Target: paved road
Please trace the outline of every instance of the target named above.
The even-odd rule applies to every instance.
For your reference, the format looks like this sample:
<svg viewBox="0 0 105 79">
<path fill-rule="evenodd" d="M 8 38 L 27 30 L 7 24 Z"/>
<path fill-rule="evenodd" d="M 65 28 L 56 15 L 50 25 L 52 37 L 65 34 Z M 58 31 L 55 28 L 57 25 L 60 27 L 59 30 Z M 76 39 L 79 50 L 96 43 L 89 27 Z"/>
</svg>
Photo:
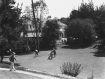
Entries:
<svg viewBox="0 0 105 79">
<path fill-rule="evenodd" d="M 40 78 L 33 76 L 23 74 L 19 73 L 12 72 L 8 71 L 0 71 L 0 78 L 3 79 L 43 79 L 41 78 Z"/>
<path fill-rule="evenodd" d="M 13 72 L 8 71 L 0 70 L 0 78 L 3 79 L 41 79 L 43 78 L 39 78 L 34 76 L 24 74 Z"/>
<path fill-rule="evenodd" d="M 14 71 L 9 71 L 9 69 L 1 68 L 0 69 L 0 79 L 57 79 L 59 78 L 50 77 L 52 76 L 47 76 L 39 74 L 32 73 L 18 70 Z"/>
</svg>

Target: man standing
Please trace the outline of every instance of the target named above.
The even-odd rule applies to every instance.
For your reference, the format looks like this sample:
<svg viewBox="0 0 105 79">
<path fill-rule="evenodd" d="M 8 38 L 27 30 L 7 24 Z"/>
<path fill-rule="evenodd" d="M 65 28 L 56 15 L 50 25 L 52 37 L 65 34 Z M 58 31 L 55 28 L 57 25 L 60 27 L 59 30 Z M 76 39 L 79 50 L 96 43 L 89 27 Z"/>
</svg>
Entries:
<svg viewBox="0 0 105 79">
<path fill-rule="evenodd" d="M 14 62 L 16 60 L 15 56 L 15 52 L 12 52 L 10 58 L 9 59 L 11 64 L 10 67 L 10 71 L 13 71 L 11 70 L 15 71 Z"/>
</svg>

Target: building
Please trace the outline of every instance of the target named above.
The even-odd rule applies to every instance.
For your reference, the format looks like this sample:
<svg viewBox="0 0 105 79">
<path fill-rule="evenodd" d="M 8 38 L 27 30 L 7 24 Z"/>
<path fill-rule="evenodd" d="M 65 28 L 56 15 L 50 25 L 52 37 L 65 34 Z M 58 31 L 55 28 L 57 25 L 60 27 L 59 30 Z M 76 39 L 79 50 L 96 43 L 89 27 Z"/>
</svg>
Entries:
<svg viewBox="0 0 105 79">
<path fill-rule="evenodd" d="M 61 41 L 65 41 L 66 40 L 67 42 L 67 39 L 65 35 L 65 29 L 67 26 L 67 25 L 59 21 L 58 22 L 58 23 L 60 27 L 59 32 L 60 32 L 59 37 L 59 38 Z"/>
</svg>

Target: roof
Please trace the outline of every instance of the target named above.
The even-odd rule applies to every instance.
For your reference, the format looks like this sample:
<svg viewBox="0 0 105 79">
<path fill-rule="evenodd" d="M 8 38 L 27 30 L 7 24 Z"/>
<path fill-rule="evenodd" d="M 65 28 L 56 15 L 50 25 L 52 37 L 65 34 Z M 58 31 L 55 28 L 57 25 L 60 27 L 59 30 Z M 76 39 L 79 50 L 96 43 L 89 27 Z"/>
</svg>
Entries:
<svg viewBox="0 0 105 79">
<path fill-rule="evenodd" d="M 36 37 L 36 33 L 29 32 L 31 33 L 28 33 L 24 36 L 27 37 Z M 39 37 L 41 37 L 41 33 L 39 33 Z"/>
<path fill-rule="evenodd" d="M 59 26 L 64 29 L 65 27 L 66 29 L 67 25 L 59 21 L 58 22 Z"/>
</svg>

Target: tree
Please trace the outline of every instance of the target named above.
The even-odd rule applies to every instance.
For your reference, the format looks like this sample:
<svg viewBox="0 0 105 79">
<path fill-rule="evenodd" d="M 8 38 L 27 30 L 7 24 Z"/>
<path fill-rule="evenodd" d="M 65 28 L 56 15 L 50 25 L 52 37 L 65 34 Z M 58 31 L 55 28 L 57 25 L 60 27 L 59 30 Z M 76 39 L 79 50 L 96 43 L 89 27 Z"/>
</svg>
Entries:
<svg viewBox="0 0 105 79">
<path fill-rule="evenodd" d="M 81 3 L 80 7 L 78 7 L 78 10 L 73 10 L 70 15 L 70 19 L 81 18 L 85 19 L 86 18 L 90 18 L 94 19 L 95 18 L 94 11 L 95 13 L 95 9 L 92 1 L 88 2 L 90 3 Z"/>
<path fill-rule="evenodd" d="M 29 29 L 28 30 L 29 26 L 32 26 L 32 12 L 29 6 L 26 6 L 24 12 L 24 16 L 23 14 L 21 18 L 22 20 L 22 30 L 23 36 L 22 34 L 23 38 L 26 36 Z"/>
<path fill-rule="evenodd" d="M 48 20 L 42 30 L 42 39 L 40 45 L 41 48 L 44 49 L 49 49 L 56 48 L 56 39 L 58 39 L 59 30 L 59 26 L 57 22 L 57 20 Z"/>
<path fill-rule="evenodd" d="M 96 30 L 100 39 L 104 39 L 105 37 L 104 38 L 105 34 L 105 21 L 104 23 L 105 19 L 105 5 L 101 5 L 101 6 L 96 8 L 95 13 L 95 20 L 94 20 L 96 24 L 97 25 Z"/>
<path fill-rule="evenodd" d="M 68 21 L 68 26 L 70 26 L 69 23 L 70 25 L 69 21 L 70 22 L 74 19 L 78 19 L 76 18 L 83 19 L 87 19 L 87 18 L 92 20 L 95 25 L 95 26 L 94 29 L 95 27 L 95 31 L 97 34 L 98 40 L 101 40 L 101 46 L 98 47 L 98 51 L 101 51 L 101 54 L 104 54 L 105 49 L 104 51 L 105 47 L 104 49 L 105 45 L 105 5 L 102 5 L 98 7 L 99 6 L 94 7 L 94 5 L 92 1 L 88 2 L 90 3 L 81 3 L 81 4 L 78 8 L 77 10 L 73 10 L 70 14 Z"/>
<path fill-rule="evenodd" d="M 105 5 L 101 5 L 101 6 L 95 8 L 93 2 L 91 1 L 88 3 L 81 3 L 81 6 L 77 8 L 79 9 L 77 10 L 73 10 L 71 13 L 68 21 L 70 22 L 70 20 L 78 18 L 87 19 L 88 18 L 93 20 L 96 25 L 95 29 L 97 33 L 99 38 L 102 39 L 103 39 L 105 35 L 104 31 L 105 21 L 104 23 L 105 17 Z"/>
<path fill-rule="evenodd" d="M 12 50 L 14 46 L 14 43 L 20 36 L 21 27 L 20 27 L 22 23 L 21 18 L 20 20 L 21 8 L 17 7 L 19 6 L 14 7 L 13 4 L 14 6 L 15 2 L 14 0 L 2 0 L 2 4 L 0 8 L 0 37 L 1 35 L 3 39 L 4 37 L 8 42 L 9 43 L 5 45 L 9 45 L 9 46 Z M 1 42 L 0 45 L 4 47 L 2 48 L 6 48 L 1 44 L 3 42 Z M 1 53 L 3 49 L 0 49 Z M 3 54 L 2 55 L 3 57 Z"/>
<path fill-rule="evenodd" d="M 66 30 L 66 34 L 68 39 L 68 44 L 71 45 L 77 46 L 78 44 L 79 46 L 84 45 L 91 44 L 94 40 L 96 35 L 95 28 L 94 30 L 95 25 L 93 21 L 90 19 L 75 19 L 71 20 L 71 21 L 68 26 Z"/>
<path fill-rule="evenodd" d="M 96 30 L 101 41 L 100 42 L 99 41 L 100 45 L 98 45 L 97 50 L 98 48 L 97 52 L 95 52 L 96 57 L 97 56 L 104 57 L 105 55 L 105 5 L 101 5 L 100 7 L 97 7 L 95 15 L 96 13 L 97 16 L 95 21 L 96 21 L 97 26 Z"/>
<path fill-rule="evenodd" d="M 68 25 L 68 22 L 69 18 L 66 18 L 62 17 L 61 19 L 60 17 L 60 21 L 63 23 Z"/>
</svg>

